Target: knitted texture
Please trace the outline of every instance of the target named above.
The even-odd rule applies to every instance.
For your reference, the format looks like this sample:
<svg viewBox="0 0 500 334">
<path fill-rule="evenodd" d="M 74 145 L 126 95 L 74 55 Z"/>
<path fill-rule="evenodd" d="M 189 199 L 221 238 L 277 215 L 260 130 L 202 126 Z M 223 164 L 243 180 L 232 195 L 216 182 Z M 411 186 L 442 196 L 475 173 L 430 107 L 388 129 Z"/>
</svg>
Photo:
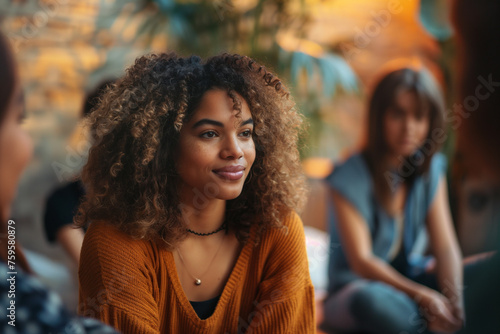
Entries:
<svg viewBox="0 0 500 334">
<path fill-rule="evenodd" d="M 191 333 L 315 333 L 314 292 L 309 275 L 303 225 L 297 214 L 293 213 L 283 223 L 285 229 L 270 229 L 262 235 L 260 243 L 255 247 L 256 229 L 252 228 L 249 239 L 242 249 L 222 293 L 214 313 L 204 321 L 198 317 L 184 293 L 176 271 L 175 261 L 172 253 L 154 242 L 141 240 L 135 240 L 108 224 L 99 222 L 93 223 L 86 234 L 82 250 L 79 272 L 80 285 L 79 296 L 79 314 L 94 317 L 114 327 L 124 333 Z"/>
</svg>

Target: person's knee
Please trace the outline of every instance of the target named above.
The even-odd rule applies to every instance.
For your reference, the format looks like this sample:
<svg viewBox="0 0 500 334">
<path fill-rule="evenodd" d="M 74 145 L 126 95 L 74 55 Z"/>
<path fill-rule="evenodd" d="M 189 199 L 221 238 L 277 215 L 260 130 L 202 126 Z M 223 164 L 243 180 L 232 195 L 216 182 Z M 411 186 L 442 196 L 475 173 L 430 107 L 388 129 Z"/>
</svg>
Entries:
<svg viewBox="0 0 500 334">
<path fill-rule="evenodd" d="M 361 288 L 352 295 L 350 299 L 350 311 L 353 316 L 358 322 L 363 323 L 372 328 L 378 328 L 381 333 L 423 333 L 418 331 L 421 318 L 417 308 L 413 301 L 402 292 L 386 284 L 378 282 L 372 282 Z"/>
<path fill-rule="evenodd" d="M 369 314 L 378 314 L 378 312 L 384 312 L 388 308 L 384 307 L 386 303 L 396 291 L 391 287 L 383 283 L 373 282 L 362 287 L 351 296 L 350 303 L 350 310 L 353 315 L 362 317 Z"/>
</svg>

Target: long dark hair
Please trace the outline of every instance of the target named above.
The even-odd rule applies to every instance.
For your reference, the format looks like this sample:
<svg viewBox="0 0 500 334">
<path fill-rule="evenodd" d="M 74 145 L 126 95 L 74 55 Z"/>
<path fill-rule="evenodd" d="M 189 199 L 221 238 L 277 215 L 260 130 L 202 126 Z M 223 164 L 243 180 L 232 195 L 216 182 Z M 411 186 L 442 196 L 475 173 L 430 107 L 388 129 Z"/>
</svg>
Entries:
<svg viewBox="0 0 500 334">
<path fill-rule="evenodd" d="M 437 142 L 432 138 L 433 130 L 444 127 L 444 100 L 440 88 L 430 72 L 424 68 L 417 69 L 407 67 L 394 70 L 382 76 L 371 95 L 368 112 L 368 122 L 367 141 L 363 154 L 367 161 L 374 180 L 375 194 L 378 200 L 388 212 L 393 212 L 391 204 L 392 186 L 391 182 L 404 180 L 411 182 L 415 177 L 424 173 L 428 170 L 430 161 L 433 155 L 439 150 L 442 143 Z M 419 105 L 418 111 L 424 112 L 425 107 L 429 109 L 429 131 L 423 145 L 416 153 L 421 155 L 417 160 L 410 157 L 402 157 L 401 164 L 406 164 L 406 169 L 410 169 L 412 173 L 397 173 L 388 177 L 389 170 L 385 163 L 385 158 L 388 152 L 388 148 L 384 135 L 384 118 L 387 111 L 394 105 L 396 96 L 402 91 L 410 91 L 416 94 Z"/>
</svg>

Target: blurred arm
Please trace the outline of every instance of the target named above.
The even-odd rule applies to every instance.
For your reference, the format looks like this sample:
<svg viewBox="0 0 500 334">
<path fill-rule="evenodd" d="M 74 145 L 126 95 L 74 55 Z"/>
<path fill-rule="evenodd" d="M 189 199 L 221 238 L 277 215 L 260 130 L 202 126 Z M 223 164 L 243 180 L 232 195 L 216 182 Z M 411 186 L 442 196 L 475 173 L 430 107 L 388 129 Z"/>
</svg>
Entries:
<svg viewBox="0 0 500 334">
<path fill-rule="evenodd" d="M 80 255 L 84 237 L 84 231 L 80 228 L 75 228 L 71 225 L 67 225 L 62 227 L 61 227 L 57 233 L 57 238 L 58 242 L 62 245 L 66 252 L 70 257 L 76 265 L 78 267 L 80 259 Z"/>
<path fill-rule="evenodd" d="M 456 316 L 463 320 L 463 295 L 462 290 L 463 276 L 462 257 L 454 229 L 452 224 L 452 220 L 448 203 L 447 185 L 445 179 L 441 177 L 436 193 L 435 197 L 431 205 L 427 218 L 427 225 L 429 233 L 432 250 L 436 260 L 436 270 L 439 286 L 442 292 L 448 299 L 455 309 Z"/>
<path fill-rule="evenodd" d="M 402 275 L 386 262 L 373 254 L 372 249 L 372 242 L 366 221 L 359 213 L 349 202 L 332 189 L 333 200 L 338 222 L 338 229 L 347 258 L 352 270 L 360 276 L 368 279 L 377 280 L 387 283 L 404 292 L 412 298 L 414 298 L 428 288 L 413 281 Z"/>
</svg>

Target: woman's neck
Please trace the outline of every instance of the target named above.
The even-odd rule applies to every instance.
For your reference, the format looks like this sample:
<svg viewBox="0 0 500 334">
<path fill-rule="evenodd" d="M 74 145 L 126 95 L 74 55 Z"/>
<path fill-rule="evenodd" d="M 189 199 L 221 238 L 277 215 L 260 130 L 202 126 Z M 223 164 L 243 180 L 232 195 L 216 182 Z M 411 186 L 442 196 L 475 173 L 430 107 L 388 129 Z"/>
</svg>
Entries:
<svg viewBox="0 0 500 334">
<path fill-rule="evenodd" d="M 225 217 L 226 201 L 208 196 L 204 196 L 201 192 L 194 190 L 195 191 L 190 190 L 181 192 L 181 197 L 180 204 L 182 216 L 186 225 L 189 229 L 199 233 L 209 233 L 215 231 L 223 224 Z"/>
</svg>

